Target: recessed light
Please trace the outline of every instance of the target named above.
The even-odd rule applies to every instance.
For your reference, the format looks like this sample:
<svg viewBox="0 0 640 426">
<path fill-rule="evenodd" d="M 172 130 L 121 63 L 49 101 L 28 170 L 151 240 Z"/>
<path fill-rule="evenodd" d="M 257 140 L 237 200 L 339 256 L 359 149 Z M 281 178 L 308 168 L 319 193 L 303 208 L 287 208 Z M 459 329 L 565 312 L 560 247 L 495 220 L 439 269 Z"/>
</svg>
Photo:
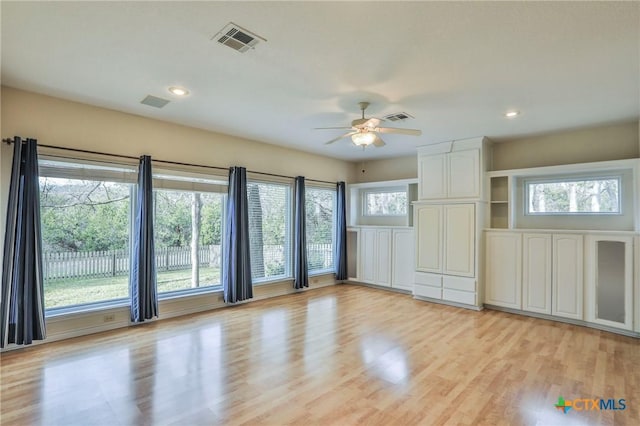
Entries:
<svg viewBox="0 0 640 426">
<path fill-rule="evenodd" d="M 509 118 L 513 118 L 519 115 L 521 113 L 518 111 L 510 111 L 506 113 L 505 112 L 505 117 Z"/>
<path fill-rule="evenodd" d="M 189 92 L 186 88 L 175 86 L 171 86 L 173 87 L 169 87 L 168 91 L 177 96 L 185 96 L 189 94 Z"/>
</svg>

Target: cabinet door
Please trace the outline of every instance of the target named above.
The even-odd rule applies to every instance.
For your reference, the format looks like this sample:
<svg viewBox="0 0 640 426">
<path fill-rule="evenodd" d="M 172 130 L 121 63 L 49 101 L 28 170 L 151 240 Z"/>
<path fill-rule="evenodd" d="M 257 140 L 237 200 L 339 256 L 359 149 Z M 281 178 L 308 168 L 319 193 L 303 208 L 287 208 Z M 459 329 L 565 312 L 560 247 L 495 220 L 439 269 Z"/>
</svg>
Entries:
<svg viewBox="0 0 640 426">
<path fill-rule="evenodd" d="M 416 269 L 420 271 L 438 273 L 442 273 L 442 258 L 443 248 L 442 244 L 443 236 L 443 211 L 441 205 L 419 205 L 415 207 L 416 243 Z"/>
<path fill-rule="evenodd" d="M 550 234 L 523 234 L 523 310 L 528 311 L 546 314 L 551 314 L 551 287 L 552 275 L 551 270 L 552 238 Z"/>
<path fill-rule="evenodd" d="M 361 274 L 361 278 L 363 282 L 374 283 L 376 279 L 376 264 L 377 260 L 376 237 L 376 229 L 362 229 L 360 233 L 361 237 L 360 256 L 361 266 L 360 270 Z"/>
<path fill-rule="evenodd" d="M 443 274 L 473 277 L 475 277 L 475 204 L 453 204 L 444 206 L 444 222 L 445 226 L 444 237 L 444 253 Z"/>
<path fill-rule="evenodd" d="M 383 230 L 376 230 L 376 255 L 375 259 L 376 267 L 376 271 L 375 284 L 383 286 L 391 286 L 391 230 L 387 229 Z"/>
<path fill-rule="evenodd" d="M 485 254 L 486 258 L 485 285 L 485 303 L 515 309 L 521 309 L 521 266 L 522 262 L 521 251 L 521 234 L 517 233 L 499 232 L 487 232 L 485 241 L 486 249 Z"/>
<path fill-rule="evenodd" d="M 585 320 L 613 327 L 631 330 L 633 325 L 633 237 L 614 235 L 589 235 L 586 239 L 587 264 L 589 268 L 586 291 Z"/>
<path fill-rule="evenodd" d="M 436 155 L 421 155 L 418 157 L 419 191 L 419 199 L 423 200 L 434 199 L 442 199 L 447 197 L 446 180 L 446 173 L 447 159 L 446 154 L 438 154 Z"/>
<path fill-rule="evenodd" d="M 581 320 L 583 319 L 583 239 L 582 235 L 568 235 L 554 234 L 553 238 L 552 293 L 552 315 Z"/>
<path fill-rule="evenodd" d="M 479 198 L 480 194 L 480 159 L 479 150 L 475 150 L 459 151 L 448 154 L 448 170 L 447 174 L 448 182 L 448 198 Z"/>
<path fill-rule="evenodd" d="M 393 230 L 392 259 L 392 287 L 407 290 L 412 290 L 414 283 L 414 236 L 412 230 Z"/>
</svg>

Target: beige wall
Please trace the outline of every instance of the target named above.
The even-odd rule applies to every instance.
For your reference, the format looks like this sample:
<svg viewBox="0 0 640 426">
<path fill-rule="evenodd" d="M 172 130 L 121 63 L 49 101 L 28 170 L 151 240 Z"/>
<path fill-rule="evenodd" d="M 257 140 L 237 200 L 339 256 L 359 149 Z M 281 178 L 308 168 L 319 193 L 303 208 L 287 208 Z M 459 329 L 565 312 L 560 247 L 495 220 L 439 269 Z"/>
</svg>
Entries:
<svg viewBox="0 0 640 426">
<path fill-rule="evenodd" d="M 355 163 L 354 167 L 356 178 L 355 182 L 370 182 L 391 180 L 417 178 L 417 158 L 415 154 L 409 156 L 392 158 L 388 159 L 374 160 Z"/>
<path fill-rule="evenodd" d="M 331 181 L 352 180 L 354 175 L 352 163 L 227 135 L 170 123 L 14 89 L 2 87 L 2 137 L 20 136 L 37 138 L 40 143 L 135 156 L 147 154 L 160 159 L 225 167 L 234 166 L 243 166 L 250 170 L 294 176 L 303 175 L 309 178 Z"/>
<path fill-rule="evenodd" d="M 640 157 L 639 121 L 632 121 L 627 123 L 562 132 L 536 137 L 526 138 L 497 143 L 493 146 L 493 170 L 501 170 L 601 161 L 634 158 Z"/>
</svg>

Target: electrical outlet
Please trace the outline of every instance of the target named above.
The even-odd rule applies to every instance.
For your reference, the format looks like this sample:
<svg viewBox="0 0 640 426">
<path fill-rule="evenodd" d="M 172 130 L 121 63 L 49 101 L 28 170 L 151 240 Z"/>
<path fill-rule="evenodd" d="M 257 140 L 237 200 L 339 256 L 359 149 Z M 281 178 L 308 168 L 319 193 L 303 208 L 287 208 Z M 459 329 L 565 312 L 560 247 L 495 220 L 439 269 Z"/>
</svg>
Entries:
<svg viewBox="0 0 640 426">
<path fill-rule="evenodd" d="M 111 322 L 115 321 L 115 315 L 113 314 L 106 314 L 108 315 L 104 315 L 103 320 L 104 323 Z"/>
</svg>

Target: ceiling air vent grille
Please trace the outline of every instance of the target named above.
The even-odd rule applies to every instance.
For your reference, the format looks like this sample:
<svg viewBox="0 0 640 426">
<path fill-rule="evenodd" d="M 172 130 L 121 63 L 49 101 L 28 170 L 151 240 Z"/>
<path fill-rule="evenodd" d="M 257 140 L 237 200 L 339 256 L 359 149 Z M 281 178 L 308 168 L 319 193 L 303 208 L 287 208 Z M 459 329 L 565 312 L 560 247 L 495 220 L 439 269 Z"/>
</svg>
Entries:
<svg viewBox="0 0 640 426">
<path fill-rule="evenodd" d="M 211 39 L 217 39 L 217 42 L 227 46 L 242 53 L 254 48 L 260 41 L 267 41 L 265 39 L 231 22 L 230 22 Z"/>
<path fill-rule="evenodd" d="M 413 119 L 414 117 L 409 114 L 405 112 L 398 112 L 400 113 L 395 113 L 387 115 L 383 117 L 386 120 L 394 122 L 399 121 L 403 121 L 409 119 Z"/>
<path fill-rule="evenodd" d="M 161 98 L 150 95 L 147 95 L 141 102 L 142 104 L 157 108 L 162 108 L 170 102 L 171 101 Z"/>
</svg>

